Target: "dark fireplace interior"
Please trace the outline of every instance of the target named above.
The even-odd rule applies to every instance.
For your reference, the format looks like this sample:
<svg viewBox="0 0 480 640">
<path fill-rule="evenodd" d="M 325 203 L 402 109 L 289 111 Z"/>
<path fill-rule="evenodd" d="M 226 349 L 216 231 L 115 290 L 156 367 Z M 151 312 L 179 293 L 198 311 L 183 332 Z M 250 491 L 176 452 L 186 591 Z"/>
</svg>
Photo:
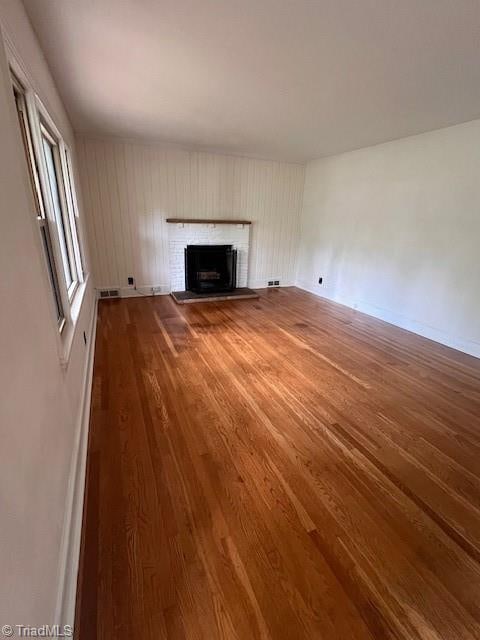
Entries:
<svg viewBox="0 0 480 640">
<path fill-rule="evenodd" d="M 230 245 L 188 245 L 185 249 L 185 280 L 186 290 L 198 293 L 211 293 L 233 291 L 236 287 L 236 273 L 237 251 Z"/>
</svg>

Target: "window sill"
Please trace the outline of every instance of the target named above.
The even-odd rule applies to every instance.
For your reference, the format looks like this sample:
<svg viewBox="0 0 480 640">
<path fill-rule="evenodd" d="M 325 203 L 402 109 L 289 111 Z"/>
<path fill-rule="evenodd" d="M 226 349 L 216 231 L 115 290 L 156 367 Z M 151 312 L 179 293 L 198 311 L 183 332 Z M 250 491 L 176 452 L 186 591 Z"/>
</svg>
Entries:
<svg viewBox="0 0 480 640">
<path fill-rule="evenodd" d="M 78 285 L 70 307 L 70 317 L 67 321 L 60 335 L 61 349 L 60 361 L 62 368 L 67 369 L 69 363 L 72 345 L 75 335 L 77 323 L 81 312 L 89 280 L 89 274 L 87 274 L 83 282 Z"/>
</svg>

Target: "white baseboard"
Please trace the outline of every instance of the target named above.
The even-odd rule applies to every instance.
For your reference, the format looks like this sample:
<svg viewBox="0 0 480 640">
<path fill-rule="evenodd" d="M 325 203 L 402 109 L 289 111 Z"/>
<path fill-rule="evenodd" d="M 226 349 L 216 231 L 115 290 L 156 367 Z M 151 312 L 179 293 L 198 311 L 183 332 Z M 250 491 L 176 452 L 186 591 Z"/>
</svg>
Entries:
<svg viewBox="0 0 480 640">
<path fill-rule="evenodd" d="M 169 285 L 161 284 L 163 285 L 144 285 L 135 287 L 131 286 L 124 287 L 110 286 L 106 286 L 96 287 L 96 295 L 100 300 L 100 291 L 104 290 L 113 291 L 118 291 L 118 297 L 125 298 L 150 296 L 167 295 L 172 291 Z M 109 299 L 108 297 L 104 299 Z"/>
<path fill-rule="evenodd" d="M 135 288 L 132 286 L 124 287 L 108 286 L 96 287 L 98 298 L 100 290 L 118 291 L 119 297 L 124 298 L 139 297 L 156 295 L 169 295 L 171 292 L 171 286 L 163 284 L 161 285 L 142 285 Z M 295 286 L 295 283 L 291 281 L 281 281 L 280 285 L 268 287 L 268 280 L 256 280 L 248 282 L 247 286 L 252 289 L 270 289 Z M 109 299 L 108 297 L 104 299 Z"/>
<path fill-rule="evenodd" d="M 82 528 L 84 495 L 91 398 L 96 331 L 97 309 L 97 300 L 95 300 L 89 333 L 89 348 L 85 365 L 82 392 L 81 408 L 76 430 L 71 460 L 70 475 L 68 483 L 65 505 L 65 514 L 60 554 L 59 571 L 59 581 L 54 620 L 56 624 L 74 626 L 77 582 Z"/>
<path fill-rule="evenodd" d="M 329 295 L 327 290 L 324 287 L 316 289 L 306 283 L 299 281 L 295 286 L 317 296 L 356 310 L 416 334 L 480 359 L 480 344 L 470 340 L 448 334 L 443 331 L 402 315 L 396 312 L 378 307 L 366 302 L 349 300 Z"/>
<path fill-rule="evenodd" d="M 268 280 L 257 280 L 248 282 L 248 287 L 252 289 L 272 289 L 286 287 L 290 287 L 295 286 L 293 282 L 281 281 L 281 285 L 268 286 Z"/>
<path fill-rule="evenodd" d="M 137 297 L 163 295 L 168 295 L 172 289 L 167 285 L 148 285 L 144 286 L 137 286 L 136 288 L 130 287 L 119 288 L 120 297 L 124 298 L 127 297 Z"/>
</svg>

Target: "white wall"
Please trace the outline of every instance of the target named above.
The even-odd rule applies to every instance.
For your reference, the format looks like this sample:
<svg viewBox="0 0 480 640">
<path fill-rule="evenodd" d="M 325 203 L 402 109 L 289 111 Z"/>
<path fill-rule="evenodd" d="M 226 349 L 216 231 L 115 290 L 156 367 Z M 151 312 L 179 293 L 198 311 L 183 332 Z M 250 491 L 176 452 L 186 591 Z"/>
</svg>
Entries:
<svg viewBox="0 0 480 640">
<path fill-rule="evenodd" d="M 84 344 L 82 332 L 86 331 L 89 340 L 94 302 L 91 287 L 87 289 L 74 336 L 68 368 L 61 368 L 56 341 L 56 327 L 52 315 L 50 290 L 38 232 L 32 213 L 34 209 L 27 174 L 3 43 L 0 38 L 0 128 L 2 135 L 0 150 L 0 298 L 2 302 L 0 315 L 0 563 L 2 574 L 0 585 L 0 624 L 53 624 L 60 581 L 62 537 L 74 443 L 79 427 L 88 348 Z M 74 137 L 20 1 L 1 1 L 0 22 L 14 44 L 23 66 L 67 141 L 72 144 Z"/>
<path fill-rule="evenodd" d="M 134 276 L 138 286 L 169 288 L 168 239 L 167 217 L 247 219 L 252 221 L 249 273 L 249 287 L 266 286 L 268 279 L 279 279 L 284 286 L 294 281 L 305 168 L 301 165 L 259 160 L 135 143 L 78 138 L 77 145 L 96 287 L 102 288 L 124 288 L 129 275 Z"/>
<path fill-rule="evenodd" d="M 307 166 L 297 280 L 298 286 L 480 357 L 480 120 L 313 162 Z M 324 276 L 324 285 L 318 285 L 318 276 Z"/>
</svg>

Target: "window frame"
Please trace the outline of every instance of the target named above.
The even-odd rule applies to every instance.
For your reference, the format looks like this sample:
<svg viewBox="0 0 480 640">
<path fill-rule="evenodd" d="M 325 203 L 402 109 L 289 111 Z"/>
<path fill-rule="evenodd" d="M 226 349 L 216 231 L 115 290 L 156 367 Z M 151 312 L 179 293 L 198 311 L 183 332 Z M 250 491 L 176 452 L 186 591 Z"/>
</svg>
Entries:
<svg viewBox="0 0 480 640">
<path fill-rule="evenodd" d="M 64 178 L 67 201 L 67 206 L 69 210 L 70 223 L 73 230 L 73 242 L 75 254 L 77 272 L 77 276 L 80 283 L 84 281 L 85 276 L 84 269 L 85 260 L 83 250 L 83 242 L 81 232 L 81 228 L 78 204 L 73 167 L 72 156 L 70 149 L 64 142 L 62 148 L 62 160 L 64 167 Z"/>
<path fill-rule="evenodd" d="M 67 202 L 61 147 L 62 141 L 55 130 L 50 126 L 43 114 L 39 114 L 39 122 L 41 141 L 41 149 L 45 188 L 45 196 L 49 203 L 50 212 L 57 229 L 57 237 L 60 248 L 60 255 L 65 277 L 65 265 L 67 265 L 71 280 L 70 284 L 64 277 L 69 303 L 71 304 L 79 285 L 77 269 L 77 258 L 74 245 L 74 236 L 69 208 Z M 57 208 L 51 182 L 52 176 L 47 164 L 44 146 L 45 140 L 51 149 L 58 204 Z"/>
<path fill-rule="evenodd" d="M 29 175 L 25 175 L 25 183 L 29 182 L 29 190 L 32 191 L 32 180 L 31 169 L 36 190 L 31 197 L 32 207 L 40 210 L 40 215 L 32 216 L 32 227 L 37 228 L 38 249 L 45 266 L 42 277 L 51 294 L 51 302 L 49 306 L 56 329 L 56 340 L 61 367 L 67 368 L 77 323 L 82 307 L 89 279 L 88 264 L 83 244 L 83 222 L 79 215 L 72 155 L 54 121 L 33 88 L 34 84 L 25 70 L 12 43 L 5 41 L 10 73 L 13 103 L 12 108 L 19 127 L 19 139 Z M 60 245 L 59 233 L 51 196 L 44 154 L 41 127 L 42 122 L 57 144 L 58 150 L 56 169 L 59 192 L 59 196 L 68 224 L 72 226 L 72 247 L 77 273 L 77 281 L 73 290 L 68 291 L 64 274 Z M 25 109 L 20 123 L 15 93 L 21 93 Z M 28 157 L 25 157 L 24 127 L 28 122 L 30 141 L 28 148 Z M 57 297 L 61 307 L 62 316 L 59 320 Z"/>
<path fill-rule="evenodd" d="M 40 173 L 33 140 L 34 130 L 27 103 L 27 88 L 18 75 L 17 71 L 11 67 L 10 73 L 20 134 L 22 139 L 23 153 L 27 167 L 29 182 L 34 208 L 34 213 L 40 233 L 43 247 L 43 252 L 48 273 L 56 314 L 58 329 L 61 334 L 65 325 L 66 319 L 57 269 L 55 254 L 52 242 L 50 225 L 45 213 L 44 196 L 42 191 Z"/>
</svg>

